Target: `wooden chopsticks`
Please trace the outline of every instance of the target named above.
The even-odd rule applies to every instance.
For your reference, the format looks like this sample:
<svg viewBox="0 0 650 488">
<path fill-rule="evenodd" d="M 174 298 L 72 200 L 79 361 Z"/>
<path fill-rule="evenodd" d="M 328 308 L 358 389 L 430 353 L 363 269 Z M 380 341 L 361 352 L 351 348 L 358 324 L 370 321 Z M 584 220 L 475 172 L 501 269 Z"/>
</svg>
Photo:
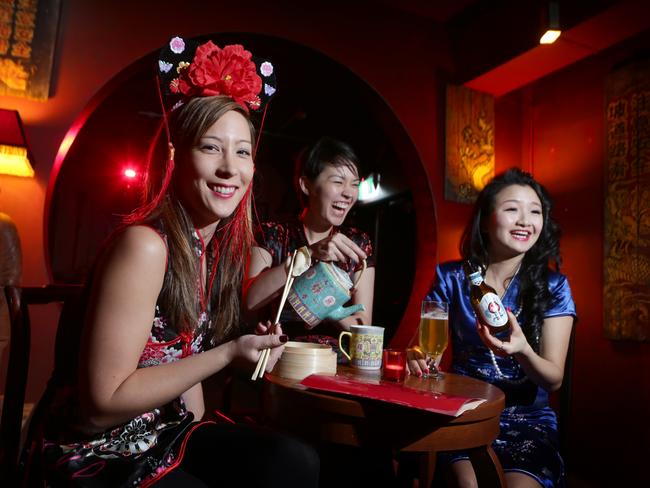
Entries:
<svg viewBox="0 0 650 488">
<path fill-rule="evenodd" d="M 275 325 L 279 323 L 281 313 L 285 303 L 294 280 L 294 277 L 292 273 L 294 264 L 297 254 L 295 251 L 291 256 L 287 258 L 288 266 L 287 279 L 285 283 L 281 299 L 273 325 Z M 259 378 L 263 378 L 270 354 L 270 347 L 261 351 L 255 370 L 251 378 L 254 381 Z"/>
</svg>

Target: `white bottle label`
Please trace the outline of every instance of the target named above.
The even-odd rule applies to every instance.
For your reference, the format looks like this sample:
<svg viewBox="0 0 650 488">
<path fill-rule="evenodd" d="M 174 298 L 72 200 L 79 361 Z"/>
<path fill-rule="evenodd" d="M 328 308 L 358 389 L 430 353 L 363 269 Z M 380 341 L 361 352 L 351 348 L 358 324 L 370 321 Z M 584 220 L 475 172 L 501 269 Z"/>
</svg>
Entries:
<svg viewBox="0 0 650 488">
<path fill-rule="evenodd" d="M 483 282 L 483 278 L 480 271 L 476 271 L 478 272 L 471 273 L 469 277 L 470 280 L 473 285 L 479 285 Z"/>
<path fill-rule="evenodd" d="M 508 317 L 505 309 L 501 301 L 497 295 L 493 293 L 487 293 L 481 298 L 480 307 L 485 322 L 488 326 L 495 327 L 500 327 L 506 324 L 508 320 Z"/>
</svg>

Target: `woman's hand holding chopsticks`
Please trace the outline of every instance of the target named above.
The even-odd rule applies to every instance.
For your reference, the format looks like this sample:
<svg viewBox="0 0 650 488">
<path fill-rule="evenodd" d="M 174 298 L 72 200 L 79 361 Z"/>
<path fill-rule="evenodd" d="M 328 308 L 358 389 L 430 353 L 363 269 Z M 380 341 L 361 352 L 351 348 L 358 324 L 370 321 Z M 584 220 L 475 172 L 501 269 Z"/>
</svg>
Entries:
<svg viewBox="0 0 650 488">
<path fill-rule="evenodd" d="M 259 323 L 254 334 L 247 334 L 239 337 L 233 340 L 232 344 L 234 348 L 233 353 L 234 357 L 240 357 L 251 362 L 257 362 L 262 352 L 268 350 L 269 359 L 266 367 L 270 370 L 281 355 L 284 348 L 284 344 L 288 341 L 288 336 L 283 334 L 280 326 L 273 327 L 269 320 L 265 324 Z"/>
<path fill-rule="evenodd" d="M 265 335 L 269 334 L 283 336 L 283 332 L 280 323 L 273 325 L 270 320 L 265 323 L 258 323 L 255 333 L 259 335 Z M 266 366 L 264 371 L 270 372 L 282 354 L 285 345 L 270 349 Z"/>
<path fill-rule="evenodd" d="M 280 302 L 275 319 L 273 323 L 279 326 L 280 316 L 295 277 L 293 273 L 294 264 L 295 264 L 297 256 L 300 254 L 300 250 L 287 258 L 287 277 Z M 267 369 L 269 358 L 271 352 L 269 349 L 261 352 L 254 372 L 251 378 L 254 381 L 259 378 L 263 377 L 264 373 Z"/>
</svg>

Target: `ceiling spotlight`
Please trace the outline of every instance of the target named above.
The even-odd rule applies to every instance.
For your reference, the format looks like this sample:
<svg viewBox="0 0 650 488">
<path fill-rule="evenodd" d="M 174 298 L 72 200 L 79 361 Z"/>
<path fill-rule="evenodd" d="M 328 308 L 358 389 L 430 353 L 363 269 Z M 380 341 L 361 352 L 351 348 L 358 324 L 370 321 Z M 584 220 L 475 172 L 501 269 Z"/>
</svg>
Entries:
<svg viewBox="0 0 650 488">
<path fill-rule="evenodd" d="M 552 1 L 548 2 L 547 15 L 546 21 L 543 30 L 544 32 L 540 38 L 540 44 L 552 44 L 561 36 L 561 30 L 559 20 L 559 3 Z"/>
</svg>

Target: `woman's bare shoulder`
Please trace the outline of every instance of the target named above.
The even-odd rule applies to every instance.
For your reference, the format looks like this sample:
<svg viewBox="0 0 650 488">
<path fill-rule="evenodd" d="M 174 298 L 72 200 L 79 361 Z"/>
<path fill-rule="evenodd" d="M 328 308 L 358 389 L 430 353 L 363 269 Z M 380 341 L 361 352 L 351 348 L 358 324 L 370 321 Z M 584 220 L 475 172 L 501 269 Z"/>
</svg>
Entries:
<svg viewBox="0 0 650 488">
<path fill-rule="evenodd" d="M 114 263 L 118 262 L 132 266 L 134 271 L 142 269 L 146 269 L 150 271 L 157 268 L 164 269 L 166 265 L 167 255 L 167 246 L 162 236 L 154 228 L 144 225 L 129 225 L 120 230 L 112 239 L 103 260 L 105 262 Z"/>
</svg>

